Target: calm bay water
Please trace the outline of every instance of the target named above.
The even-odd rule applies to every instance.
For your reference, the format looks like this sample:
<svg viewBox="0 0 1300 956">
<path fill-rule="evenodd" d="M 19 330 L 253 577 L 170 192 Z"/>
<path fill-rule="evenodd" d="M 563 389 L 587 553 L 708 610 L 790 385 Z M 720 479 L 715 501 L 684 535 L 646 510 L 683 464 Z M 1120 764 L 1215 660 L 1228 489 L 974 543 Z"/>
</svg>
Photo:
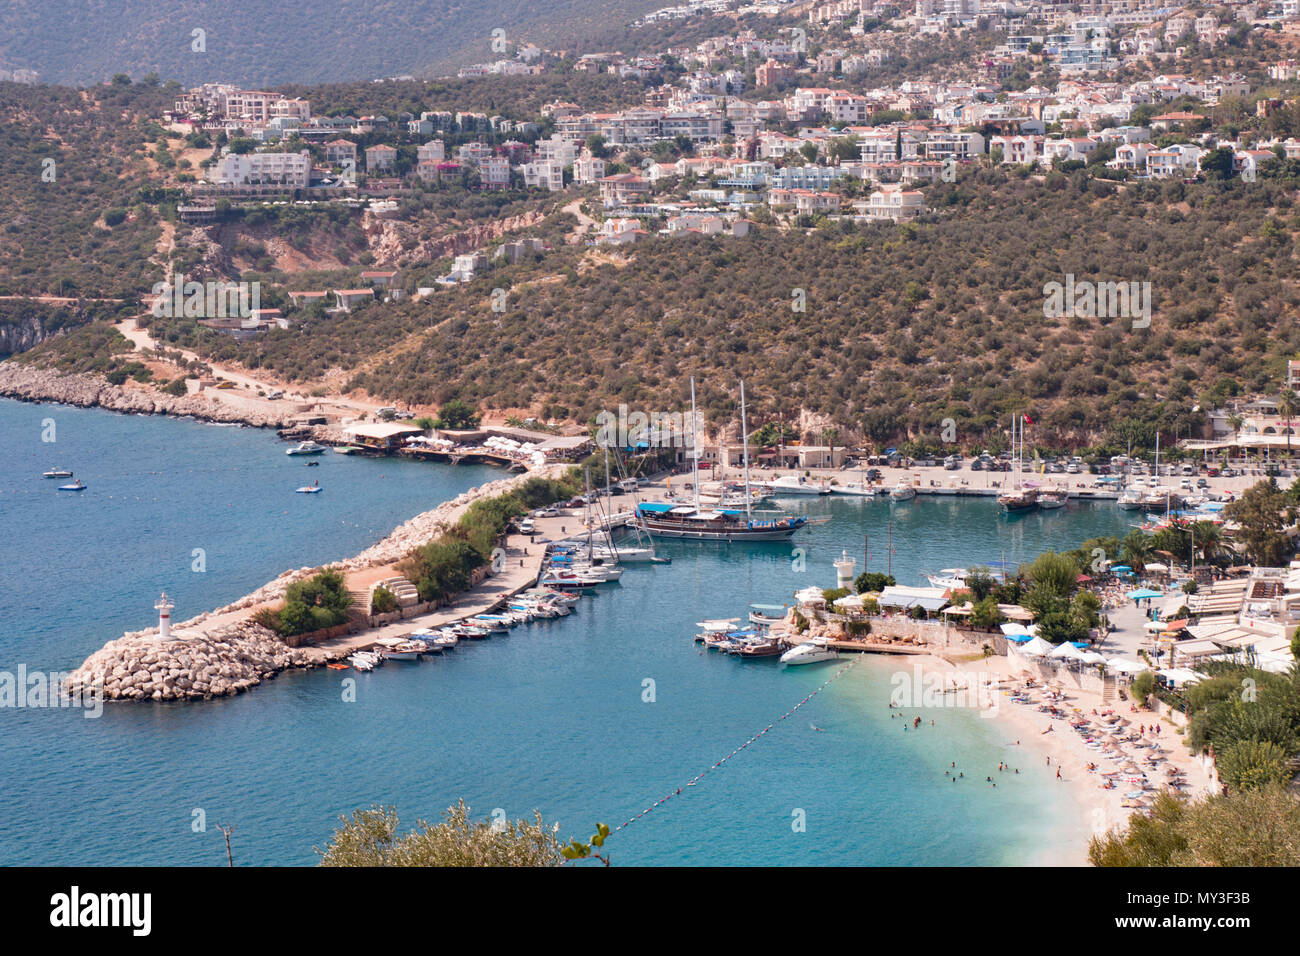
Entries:
<svg viewBox="0 0 1300 956">
<path fill-rule="evenodd" d="M 0 761 L 11 771 L 0 795 L 0 864 L 224 864 L 224 844 L 215 824 L 233 824 L 237 864 L 312 864 L 341 814 L 376 803 L 393 804 L 408 825 L 464 798 L 479 816 L 541 813 L 567 836 L 587 836 L 597 819 L 616 826 L 680 787 L 771 723 L 772 732 L 610 840 L 616 864 L 1022 864 L 1085 836 L 1085 813 L 1054 789 L 1025 776 L 990 789 L 974 781 L 1017 756 L 996 722 L 959 709 L 935 713 L 936 726 L 905 732 L 886 706 L 897 660 L 864 658 L 787 720 L 777 720 L 836 670 L 834 663 L 784 670 L 774 663 L 700 654 L 691 637 L 700 618 L 742 615 L 750 602 L 781 603 L 801 586 L 834 584 L 833 561 L 844 547 L 863 564 L 863 534 L 869 534 L 872 570 L 882 570 L 892 515 L 895 576 L 919 584 L 922 570 L 994 560 L 1015 561 L 1128 527 L 1122 512 L 1105 504 L 1007 520 L 992 501 L 920 500 L 908 503 L 788 499 L 784 506 L 833 515 L 833 522 L 801 532 L 790 546 L 668 545 L 669 566 L 633 567 L 567 619 L 531 624 L 418 665 L 389 664 L 370 674 L 325 670 L 285 675 L 237 698 L 203 703 L 109 706 L 97 721 L 71 711 L 0 710 Z M 0 430 L 8 439 L 0 470 L 0 671 L 70 669 L 109 638 L 154 621 L 153 600 L 163 587 L 177 599 L 177 620 L 236 598 L 285 569 L 353 555 L 409 517 L 501 472 L 329 455 L 308 469 L 268 432 L 0 400 Z M 91 487 L 78 495 L 62 494 L 38 475 L 53 466 L 73 468 Z M 954 759 L 970 778 L 955 786 L 942 772 Z M 341 677 L 357 679 L 357 702 L 343 703 Z M 316 477 L 327 490 L 317 497 L 291 493 Z M 40 442 L 41 423 L 55 419 L 58 442 Z M 205 551 L 207 572 L 191 572 L 195 547 Z M 198 809 L 208 829 L 193 832 Z M 802 810 L 807 832 L 791 827 Z M 807 570 L 794 571 L 797 546 Z"/>
</svg>

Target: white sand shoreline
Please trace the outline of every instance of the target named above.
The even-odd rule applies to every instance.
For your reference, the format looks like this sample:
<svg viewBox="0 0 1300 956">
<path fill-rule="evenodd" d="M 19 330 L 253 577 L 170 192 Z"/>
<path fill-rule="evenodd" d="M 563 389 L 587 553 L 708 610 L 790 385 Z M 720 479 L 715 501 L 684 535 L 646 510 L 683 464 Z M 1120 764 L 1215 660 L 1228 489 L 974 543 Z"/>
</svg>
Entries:
<svg viewBox="0 0 1300 956">
<path fill-rule="evenodd" d="M 992 724 L 1007 746 L 1022 748 L 1026 756 L 1015 764 L 1023 775 L 1043 775 L 1060 782 L 1063 798 L 1073 803 L 1078 815 L 1078 839 L 1045 850 L 1023 865 L 1087 866 L 1087 838 L 1124 825 L 1135 809 L 1123 807 L 1124 793 L 1138 788 L 1122 781 L 1112 789 L 1103 789 L 1101 772 L 1121 766 L 1086 746 L 1085 737 L 1071 728 L 1069 719 L 1054 718 L 1031 705 L 1012 702 L 1008 687 L 1024 685 L 1024 679 L 1005 656 L 961 664 L 935 654 L 908 656 L 907 667 L 919 667 L 928 680 L 932 675 L 946 688 L 962 688 L 949 707 L 976 704 L 993 713 Z M 1072 717 L 1112 710 L 1131 722 L 1131 728 L 1148 727 L 1147 740 L 1158 742 L 1164 751 L 1165 762 L 1145 772 L 1154 789 L 1146 792 L 1153 797 L 1165 780 L 1164 768 L 1173 764 L 1185 772 L 1184 794 L 1196 796 L 1212 790 L 1211 776 L 1199 759 L 1190 755 L 1172 723 L 1147 710 L 1130 711 L 1131 701 L 1102 702 L 1099 694 L 1069 688 L 1061 708 Z M 906 706 L 901 711 L 924 714 L 926 707 Z M 995 679 L 1002 682 L 996 690 L 988 691 Z M 1087 764 L 1097 764 L 1099 772 L 1089 772 Z M 1039 680 L 1035 699 L 1041 699 L 1042 687 Z M 977 686 L 978 694 L 964 690 Z M 1152 728 L 1161 725 L 1158 737 Z"/>
</svg>

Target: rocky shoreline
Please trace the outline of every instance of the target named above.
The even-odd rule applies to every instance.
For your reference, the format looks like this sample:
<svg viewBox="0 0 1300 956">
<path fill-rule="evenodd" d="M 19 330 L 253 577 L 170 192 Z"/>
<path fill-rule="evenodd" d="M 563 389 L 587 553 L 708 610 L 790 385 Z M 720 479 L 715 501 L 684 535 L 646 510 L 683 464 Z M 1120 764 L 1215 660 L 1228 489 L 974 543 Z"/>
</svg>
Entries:
<svg viewBox="0 0 1300 956">
<path fill-rule="evenodd" d="M 105 645 L 68 675 L 64 689 L 74 697 L 97 695 L 106 700 L 166 700 L 203 699 L 238 694 L 289 668 L 309 666 L 312 662 L 302 650 L 287 647 L 274 633 L 249 621 L 242 621 L 206 635 L 203 640 L 177 639 L 158 641 L 156 632 L 128 634 Z"/>
<path fill-rule="evenodd" d="M 242 424 L 258 427 L 285 428 L 293 425 L 293 418 L 283 413 L 262 413 L 251 410 L 238 410 L 200 393 L 183 396 L 172 396 L 155 390 L 129 389 L 113 385 L 102 375 L 91 373 L 72 373 L 33 367 L 9 359 L 0 363 L 0 396 L 31 402 L 52 402 L 85 408 L 98 407 L 122 413 L 171 415 L 227 424 Z"/>
<path fill-rule="evenodd" d="M 320 665 L 320 658 L 301 649 L 288 647 L 277 635 L 247 618 L 257 606 L 280 600 L 291 583 L 312 576 L 324 567 L 350 572 L 395 562 L 450 527 L 475 500 L 505 494 L 532 476 L 548 475 L 564 466 L 549 466 L 532 473 L 513 476 L 473 488 L 405 522 L 379 542 L 351 558 L 319 567 L 288 570 L 253 592 L 228 605 L 173 625 L 173 638 L 160 642 L 157 627 L 128 633 L 100 648 L 69 674 L 65 686 L 70 693 L 100 694 L 104 700 L 169 700 L 202 699 L 238 694 L 287 669 Z"/>
</svg>

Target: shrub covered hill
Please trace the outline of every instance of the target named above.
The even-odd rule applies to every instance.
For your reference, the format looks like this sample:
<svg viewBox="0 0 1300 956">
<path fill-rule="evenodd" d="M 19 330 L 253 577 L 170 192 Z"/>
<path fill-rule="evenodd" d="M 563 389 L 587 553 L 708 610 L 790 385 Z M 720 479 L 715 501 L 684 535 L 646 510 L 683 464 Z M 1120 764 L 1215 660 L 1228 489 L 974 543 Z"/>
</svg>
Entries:
<svg viewBox="0 0 1300 956">
<path fill-rule="evenodd" d="M 171 322 L 165 337 L 204 353 L 307 382 L 339 367 L 353 373 L 352 385 L 389 400 L 435 405 L 453 396 L 490 408 L 530 408 L 539 415 L 583 421 L 621 402 L 646 411 L 681 409 L 691 374 L 699 381 L 702 409 L 718 422 L 734 416 L 737 378 L 746 378 L 754 419 L 811 412 L 880 441 L 902 433 L 935 435 L 949 417 L 967 434 L 994 428 L 1013 409 L 1024 409 L 1061 440 L 1081 442 L 1130 419 L 1186 435 L 1202 410 L 1240 393 L 1278 390 L 1287 358 L 1300 349 L 1297 326 L 1296 181 L 1261 178 L 1256 183 L 1118 184 L 1089 179 L 1085 170 L 1032 177 L 993 168 L 926 189 L 932 215 L 903 226 L 836 224 L 786 230 L 768 224 L 747 238 L 655 237 L 617 251 L 565 244 L 531 261 L 491 269 L 472 283 L 411 302 L 369 305 L 344 317 L 310 316 L 293 328 L 240 344 L 188 322 Z M 1076 281 L 1150 282 L 1151 327 L 1135 329 L 1130 318 L 1044 317 L 1046 283 Z M 494 288 L 507 289 L 504 312 L 492 310 Z M 800 289 L 806 310 L 793 310 Z"/>
<path fill-rule="evenodd" d="M 494 30 L 504 30 L 506 39 L 558 44 L 599 31 L 662 5 L 653 0 L 350 0 L 328 4 L 303 0 L 279 0 L 271 7 L 260 0 L 9 0 L 0 7 L 0 65 L 38 70 L 44 82 L 76 84 L 97 82 L 122 72 L 138 78 L 153 72 L 189 83 L 222 80 L 256 88 L 291 81 L 324 82 L 410 74 L 499 58 L 491 46 Z M 201 49 L 196 49 L 194 31 L 203 30 Z"/>
<path fill-rule="evenodd" d="M 0 295 L 46 295 L 116 297 L 139 292 L 141 263 L 154 253 L 160 230 L 159 216 L 149 208 L 131 209 L 141 190 L 157 178 L 154 143 L 164 132 L 153 119 L 174 100 L 175 90 L 156 84 L 113 83 L 82 90 L 0 83 L 0 198 L 3 202 L 4 222 L 0 232 Z"/>
</svg>

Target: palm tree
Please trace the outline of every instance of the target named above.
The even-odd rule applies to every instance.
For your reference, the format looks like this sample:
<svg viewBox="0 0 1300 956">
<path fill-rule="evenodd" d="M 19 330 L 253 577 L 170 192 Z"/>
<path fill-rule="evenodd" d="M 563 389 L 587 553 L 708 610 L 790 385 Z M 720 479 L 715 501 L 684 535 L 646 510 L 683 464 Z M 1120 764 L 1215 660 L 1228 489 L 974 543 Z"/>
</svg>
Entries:
<svg viewBox="0 0 1300 956">
<path fill-rule="evenodd" d="M 1281 395 L 1278 404 L 1278 411 L 1282 418 L 1287 437 L 1288 460 L 1291 456 L 1291 437 L 1292 433 L 1291 418 L 1300 412 L 1300 398 L 1293 390 L 1287 389 Z"/>
<path fill-rule="evenodd" d="M 1238 412 L 1234 411 L 1226 420 L 1227 424 L 1233 429 L 1234 441 L 1234 446 L 1237 442 L 1240 430 L 1245 422 L 1244 417 Z"/>
<path fill-rule="evenodd" d="M 1218 557 L 1223 545 L 1224 539 L 1222 531 L 1218 526 L 1208 521 L 1195 522 L 1191 529 L 1196 550 L 1199 551 L 1205 563 L 1213 563 L 1215 558 Z"/>
<path fill-rule="evenodd" d="M 1126 535 L 1121 544 L 1121 556 L 1129 566 L 1138 571 L 1145 563 L 1145 558 L 1151 553 L 1153 546 L 1150 537 L 1139 529 L 1134 529 Z"/>
</svg>

